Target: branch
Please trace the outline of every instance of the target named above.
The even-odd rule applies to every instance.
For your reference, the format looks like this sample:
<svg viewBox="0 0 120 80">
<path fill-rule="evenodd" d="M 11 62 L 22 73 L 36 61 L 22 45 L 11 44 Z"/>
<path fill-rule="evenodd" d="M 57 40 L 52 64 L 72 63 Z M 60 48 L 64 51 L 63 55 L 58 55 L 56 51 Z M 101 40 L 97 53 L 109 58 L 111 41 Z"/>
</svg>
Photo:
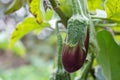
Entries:
<svg viewBox="0 0 120 80">
<path fill-rule="evenodd" d="M 49 0 L 52 6 L 55 11 L 59 16 L 61 18 L 62 22 L 66 28 L 67 25 L 67 21 L 68 19 L 64 14 L 58 5 L 55 0 Z"/>
<path fill-rule="evenodd" d="M 93 53 L 89 53 L 88 56 L 89 59 L 83 67 L 82 72 L 80 73 L 82 73 L 79 79 L 77 80 L 87 80 L 88 73 L 90 72 L 93 62 L 94 58 L 94 54 Z"/>
<path fill-rule="evenodd" d="M 95 24 L 95 26 L 100 27 L 110 27 L 117 26 L 117 23 L 97 23 L 99 24 Z"/>
</svg>

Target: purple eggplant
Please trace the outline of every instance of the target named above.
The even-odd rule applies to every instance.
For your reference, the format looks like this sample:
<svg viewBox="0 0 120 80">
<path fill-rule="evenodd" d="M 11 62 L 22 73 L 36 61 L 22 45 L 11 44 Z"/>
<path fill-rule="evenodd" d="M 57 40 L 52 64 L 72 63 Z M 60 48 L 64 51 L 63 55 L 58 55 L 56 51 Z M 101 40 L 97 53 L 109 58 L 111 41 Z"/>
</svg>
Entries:
<svg viewBox="0 0 120 80">
<path fill-rule="evenodd" d="M 80 45 L 80 41 L 78 41 L 77 45 L 75 47 L 71 47 L 68 45 L 64 44 L 62 51 L 62 62 L 65 70 L 70 73 L 73 72 L 78 71 L 76 70 L 80 69 L 84 62 L 86 58 L 88 50 L 89 42 L 89 31 L 87 31 L 86 37 L 84 41 L 85 49 L 86 50 L 82 49 L 82 47 Z"/>
</svg>

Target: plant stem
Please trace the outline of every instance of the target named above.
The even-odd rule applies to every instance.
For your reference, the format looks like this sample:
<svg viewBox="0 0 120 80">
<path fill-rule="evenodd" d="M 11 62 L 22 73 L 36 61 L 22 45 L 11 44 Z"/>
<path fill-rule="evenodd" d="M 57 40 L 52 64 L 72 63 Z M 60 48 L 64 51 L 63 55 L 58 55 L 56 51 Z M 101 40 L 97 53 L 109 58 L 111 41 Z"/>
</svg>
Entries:
<svg viewBox="0 0 120 80">
<path fill-rule="evenodd" d="M 58 52 L 58 63 L 57 61 L 58 65 L 58 71 L 60 69 L 61 70 L 62 69 L 62 65 L 61 56 L 63 44 L 62 37 L 59 31 L 58 24 L 60 21 L 57 21 L 56 24 L 56 31 L 57 37 L 58 49 L 57 54 Z"/>
<path fill-rule="evenodd" d="M 103 23 L 99 23 L 96 25 L 94 26 L 105 27 L 112 27 L 117 25 L 117 23 L 109 23 L 101 24 Z"/>
<path fill-rule="evenodd" d="M 72 80 L 70 78 L 70 74 L 65 71 L 62 65 L 62 59 L 61 61 L 62 57 L 61 59 L 62 52 L 63 42 L 62 37 L 59 30 L 58 23 L 61 23 L 61 21 L 57 21 L 56 24 L 56 28 L 57 42 L 58 47 L 57 50 L 57 70 L 53 79 L 54 80 Z"/>
<path fill-rule="evenodd" d="M 65 27 L 67 26 L 67 22 L 68 18 L 66 17 L 58 5 L 55 0 L 49 0 L 52 6 L 55 11 L 59 16 L 61 19 L 61 20 Z"/>
<path fill-rule="evenodd" d="M 85 16 L 80 2 L 79 0 L 72 0 L 73 6 L 73 13 L 74 15 L 78 14 L 82 16 L 83 18 Z"/>
<path fill-rule="evenodd" d="M 111 20 L 107 18 L 99 17 L 91 16 L 92 19 L 98 19 L 105 20 L 109 20 L 109 21 Z"/>
<path fill-rule="evenodd" d="M 91 68 L 93 63 L 94 55 L 93 53 L 89 53 L 88 56 L 89 59 L 83 67 L 82 74 L 79 79 L 80 80 L 87 80 L 88 73 L 90 72 Z"/>
<path fill-rule="evenodd" d="M 80 4 L 81 3 L 84 14 L 87 18 L 88 15 L 88 11 L 87 0 L 80 0 Z"/>
</svg>

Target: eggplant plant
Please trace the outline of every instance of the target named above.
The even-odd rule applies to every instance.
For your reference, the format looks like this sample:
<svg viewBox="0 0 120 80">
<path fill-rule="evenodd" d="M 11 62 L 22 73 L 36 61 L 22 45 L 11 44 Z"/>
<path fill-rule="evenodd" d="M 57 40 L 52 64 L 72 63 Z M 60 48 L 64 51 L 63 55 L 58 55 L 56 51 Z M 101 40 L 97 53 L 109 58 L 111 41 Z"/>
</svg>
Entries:
<svg viewBox="0 0 120 80">
<path fill-rule="evenodd" d="M 14 0 L 8 7 L 4 12 L 7 15 L 14 13 L 22 7 L 26 7 L 27 6 L 26 10 L 28 11 L 28 14 L 22 22 L 16 25 L 16 27 L 12 33 L 11 35 L 10 42 L 10 48 L 14 45 L 16 41 L 20 39 L 26 34 L 31 31 L 36 30 L 40 32 L 45 28 L 49 28 L 54 32 L 55 32 L 57 39 L 57 52 L 56 58 L 57 58 L 56 62 L 57 62 L 56 66 L 56 71 L 52 74 L 51 75 L 50 80 L 119 80 L 120 76 L 120 57 L 119 59 L 120 51 L 120 44 L 119 46 L 120 40 L 120 1 L 118 0 L 66 0 Z M 57 20 L 54 22 L 55 26 L 55 28 L 51 23 L 52 20 Z M 101 68 L 101 71 L 98 71 L 97 65 Z M 63 37 L 63 32 L 67 36 Z M 30 13 L 33 16 L 29 16 Z"/>
</svg>

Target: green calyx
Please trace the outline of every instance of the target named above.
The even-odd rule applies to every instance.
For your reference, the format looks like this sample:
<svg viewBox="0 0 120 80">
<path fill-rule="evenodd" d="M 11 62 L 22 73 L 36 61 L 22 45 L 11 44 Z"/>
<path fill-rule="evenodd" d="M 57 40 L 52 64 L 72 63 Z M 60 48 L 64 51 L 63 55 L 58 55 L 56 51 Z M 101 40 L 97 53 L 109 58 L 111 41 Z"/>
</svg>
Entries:
<svg viewBox="0 0 120 80">
<path fill-rule="evenodd" d="M 80 40 L 80 44 L 83 48 L 84 46 L 84 41 L 86 33 L 87 24 L 84 19 L 85 18 L 83 18 L 79 15 L 75 16 L 73 16 L 69 19 L 67 29 L 67 33 L 66 44 L 70 46 L 71 47 L 75 47 Z"/>
<path fill-rule="evenodd" d="M 85 49 L 84 44 L 84 42 L 87 30 L 88 22 L 89 21 L 87 17 L 86 17 L 84 13 L 85 13 L 80 2 L 80 0 L 72 0 L 73 4 L 73 16 L 68 20 L 67 27 L 67 32 L 66 45 L 67 45 L 71 47 L 75 47 L 79 42 L 81 44 L 79 45 L 83 48 L 81 49 Z"/>
</svg>

